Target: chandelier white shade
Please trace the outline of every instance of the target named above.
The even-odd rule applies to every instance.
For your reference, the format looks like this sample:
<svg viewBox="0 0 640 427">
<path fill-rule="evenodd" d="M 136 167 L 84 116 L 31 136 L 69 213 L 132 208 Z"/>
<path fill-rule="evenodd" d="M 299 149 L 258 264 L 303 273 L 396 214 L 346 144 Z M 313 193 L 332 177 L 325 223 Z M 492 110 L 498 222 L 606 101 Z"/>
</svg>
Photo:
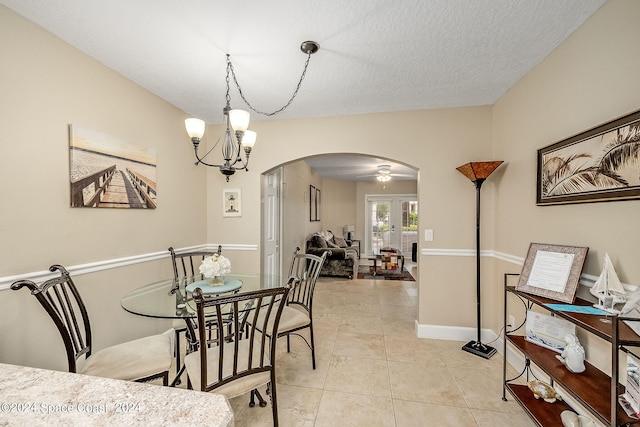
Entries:
<svg viewBox="0 0 640 427">
<path fill-rule="evenodd" d="M 185 127 L 188 134 L 191 139 L 195 138 L 199 140 L 203 137 L 205 129 L 205 123 L 203 120 L 195 118 L 190 118 L 185 120 Z"/>
</svg>

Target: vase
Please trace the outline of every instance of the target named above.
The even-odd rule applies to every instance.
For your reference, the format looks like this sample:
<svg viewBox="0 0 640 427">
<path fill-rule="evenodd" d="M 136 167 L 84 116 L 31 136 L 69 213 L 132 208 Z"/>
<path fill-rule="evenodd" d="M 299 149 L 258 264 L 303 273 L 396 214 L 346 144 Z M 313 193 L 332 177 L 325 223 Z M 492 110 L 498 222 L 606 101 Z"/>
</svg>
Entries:
<svg viewBox="0 0 640 427">
<path fill-rule="evenodd" d="M 211 278 L 206 279 L 211 286 L 220 286 L 224 284 L 224 276 L 215 276 Z"/>
</svg>

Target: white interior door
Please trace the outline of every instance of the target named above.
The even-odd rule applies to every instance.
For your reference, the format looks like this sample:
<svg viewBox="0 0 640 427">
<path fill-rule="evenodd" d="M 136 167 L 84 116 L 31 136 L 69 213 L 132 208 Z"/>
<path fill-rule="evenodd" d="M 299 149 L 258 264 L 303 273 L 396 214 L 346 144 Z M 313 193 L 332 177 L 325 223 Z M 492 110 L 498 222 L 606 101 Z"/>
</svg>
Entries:
<svg viewBox="0 0 640 427">
<path fill-rule="evenodd" d="M 263 273 L 270 275 L 279 276 L 281 271 L 280 237 L 281 229 L 280 224 L 281 220 L 280 197 L 281 192 L 282 170 L 278 169 L 266 175 L 265 174 L 263 193 L 264 200 L 263 207 Z"/>
</svg>

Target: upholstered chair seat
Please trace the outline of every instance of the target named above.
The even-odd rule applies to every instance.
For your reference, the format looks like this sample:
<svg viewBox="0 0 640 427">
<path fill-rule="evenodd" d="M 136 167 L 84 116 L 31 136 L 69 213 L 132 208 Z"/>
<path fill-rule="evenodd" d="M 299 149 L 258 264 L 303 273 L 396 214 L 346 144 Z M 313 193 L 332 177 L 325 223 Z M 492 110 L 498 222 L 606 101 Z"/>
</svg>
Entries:
<svg viewBox="0 0 640 427">
<path fill-rule="evenodd" d="M 219 387 L 215 389 L 215 392 L 223 395 L 228 398 L 232 398 L 244 394 L 249 390 L 262 386 L 270 382 L 271 377 L 269 370 L 242 377 Z M 201 376 L 200 367 L 200 349 L 185 356 L 184 362 L 192 385 L 195 390 L 201 390 L 200 380 Z M 210 378 L 218 378 L 219 372 L 219 350 L 217 347 L 207 348 L 207 373 Z M 237 358 L 238 367 L 238 371 L 244 371 L 248 369 L 247 363 L 249 352 L 249 346 L 250 340 L 240 340 Z M 233 369 L 234 357 L 223 358 L 223 378 L 232 375 Z M 255 360 L 259 360 L 262 346 L 258 337 L 254 340 L 253 357 Z M 224 344 L 226 354 L 233 354 L 234 350 L 234 342 Z"/>
<path fill-rule="evenodd" d="M 78 373 L 88 375 L 125 380 L 135 380 L 149 377 L 158 372 L 168 371 L 171 367 L 172 357 L 172 340 L 174 331 L 172 329 L 164 333 L 142 338 L 105 348 L 93 354 L 79 366 Z M 142 360 L 138 357 L 141 353 L 146 357 Z"/>
</svg>

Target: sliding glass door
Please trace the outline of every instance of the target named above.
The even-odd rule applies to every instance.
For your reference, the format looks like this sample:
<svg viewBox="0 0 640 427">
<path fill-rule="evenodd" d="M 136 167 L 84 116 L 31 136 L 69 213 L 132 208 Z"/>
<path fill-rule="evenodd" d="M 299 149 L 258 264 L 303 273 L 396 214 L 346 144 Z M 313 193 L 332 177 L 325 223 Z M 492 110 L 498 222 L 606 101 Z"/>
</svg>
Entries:
<svg viewBox="0 0 640 427">
<path fill-rule="evenodd" d="M 412 243 L 417 242 L 418 206 L 416 195 L 400 195 L 378 196 L 371 195 L 366 197 L 365 246 L 367 254 L 378 254 L 381 248 L 390 247 L 400 249 L 405 256 L 411 256 Z"/>
</svg>

